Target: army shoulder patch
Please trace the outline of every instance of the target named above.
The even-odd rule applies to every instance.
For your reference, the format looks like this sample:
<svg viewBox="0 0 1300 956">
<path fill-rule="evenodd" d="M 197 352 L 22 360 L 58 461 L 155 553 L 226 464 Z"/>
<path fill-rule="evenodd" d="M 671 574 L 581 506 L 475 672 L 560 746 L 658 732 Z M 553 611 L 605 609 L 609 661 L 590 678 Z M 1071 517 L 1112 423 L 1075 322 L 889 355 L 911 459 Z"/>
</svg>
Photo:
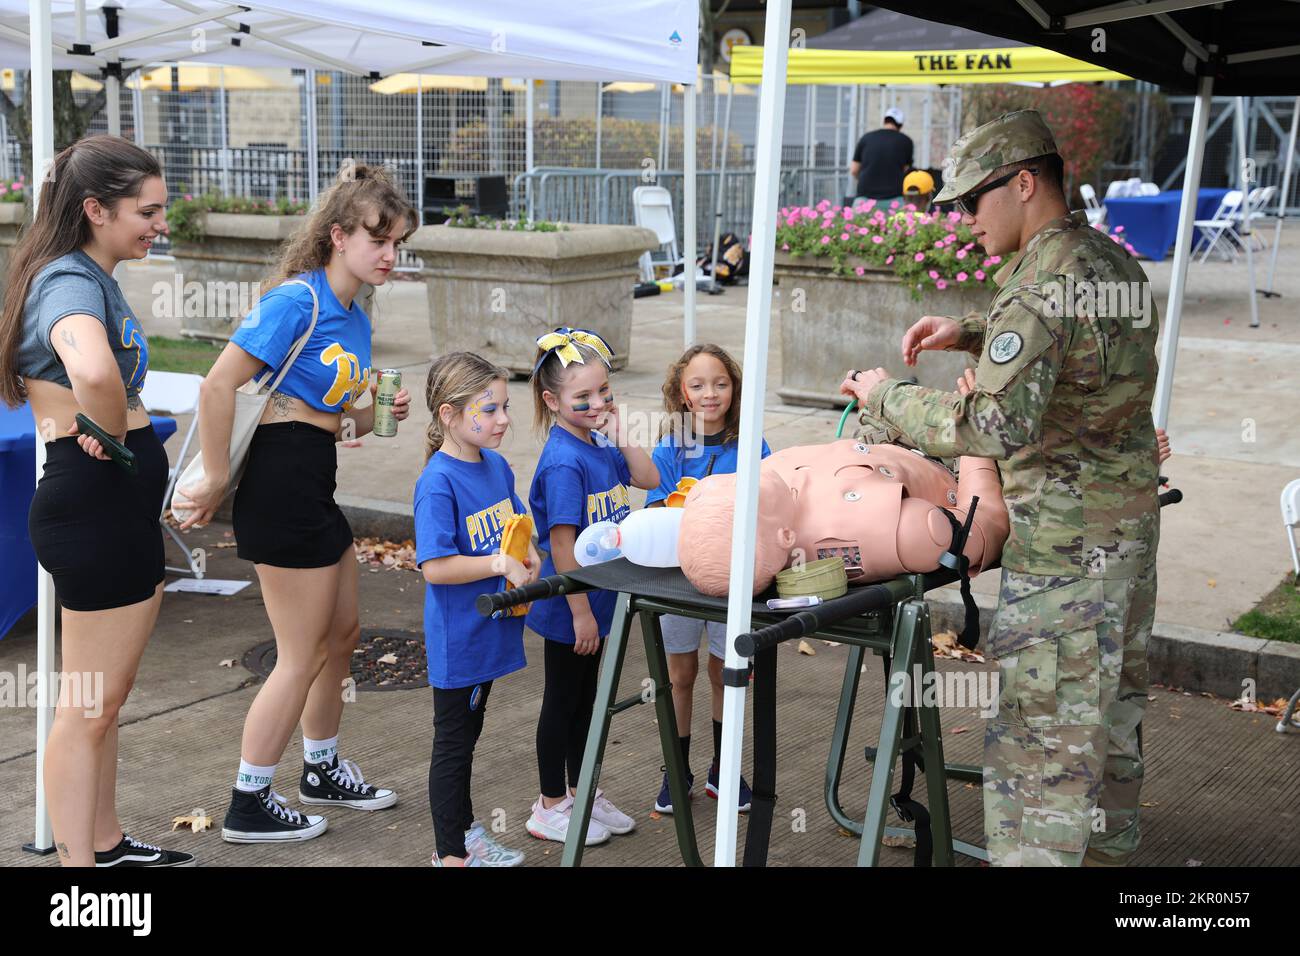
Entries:
<svg viewBox="0 0 1300 956">
<path fill-rule="evenodd" d="M 1012 331 L 1006 331 L 996 336 L 989 345 L 989 357 L 995 364 L 1004 364 L 1015 358 L 1021 351 L 1024 343 L 1019 333 Z"/>
</svg>

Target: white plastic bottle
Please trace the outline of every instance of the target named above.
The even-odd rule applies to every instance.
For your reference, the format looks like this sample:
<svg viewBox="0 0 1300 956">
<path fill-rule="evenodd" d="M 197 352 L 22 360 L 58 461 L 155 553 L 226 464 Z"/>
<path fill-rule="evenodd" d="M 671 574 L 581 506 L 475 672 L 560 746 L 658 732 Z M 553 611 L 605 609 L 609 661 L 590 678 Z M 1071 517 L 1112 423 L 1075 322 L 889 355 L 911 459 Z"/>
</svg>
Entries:
<svg viewBox="0 0 1300 956">
<path fill-rule="evenodd" d="M 618 549 L 605 546 L 604 541 L 607 535 L 612 533 L 617 535 L 617 523 L 602 521 L 593 524 L 582 530 L 575 542 L 574 555 L 576 562 L 583 567 L 616 559 L 622 556 Z"/>
<path fill-rule="evenodd" d="M 616 548 L 631 562 L 648 567 L 673 567 L 679 565 L 678 550 L 678 537 L 684 508 L 645 508 L 634 512 L 615 528 L 605 534 L 602 543 L 605 548 Z"/>
</svg>

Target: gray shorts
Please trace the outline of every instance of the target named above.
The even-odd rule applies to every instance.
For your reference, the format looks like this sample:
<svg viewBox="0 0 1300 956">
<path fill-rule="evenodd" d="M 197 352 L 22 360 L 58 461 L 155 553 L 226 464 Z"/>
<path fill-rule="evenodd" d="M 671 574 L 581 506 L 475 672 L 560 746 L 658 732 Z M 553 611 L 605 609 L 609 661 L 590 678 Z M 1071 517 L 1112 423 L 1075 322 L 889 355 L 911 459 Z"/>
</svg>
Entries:
<svg viewBox="0 0 1300 956">
<path fill-rule="evenodd" d="M 701 633 L 707 626 L 709 650 L 710 654 L 718 659 L 725 660 L 725 624 L 721 622 L 707 622 L 697 619 L 672 615 L 662 615 L 659 619 L 666 653 L 697 653 L 700 646 Z"/>
</svg>

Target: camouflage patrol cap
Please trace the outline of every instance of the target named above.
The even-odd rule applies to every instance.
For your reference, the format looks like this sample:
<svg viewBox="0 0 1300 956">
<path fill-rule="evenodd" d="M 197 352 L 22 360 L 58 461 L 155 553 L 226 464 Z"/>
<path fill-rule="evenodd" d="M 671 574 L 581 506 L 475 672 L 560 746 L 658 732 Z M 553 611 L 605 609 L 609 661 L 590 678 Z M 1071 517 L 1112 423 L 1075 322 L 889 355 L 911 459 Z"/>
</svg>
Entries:
<svg viewBox="0 0 1300 956">
<path fill-rule="evenodd" d="M 1057 147 L 1052 133 L 1038 111 L 1028 109 L 1008 113 L 967 133 L 957 140 L 943 164 L 944 185 L 934 199 L 935 204 L 949 202 L 976 187 L 995 169 L 1019 161 L 1057 152 Z"/>
</svg>

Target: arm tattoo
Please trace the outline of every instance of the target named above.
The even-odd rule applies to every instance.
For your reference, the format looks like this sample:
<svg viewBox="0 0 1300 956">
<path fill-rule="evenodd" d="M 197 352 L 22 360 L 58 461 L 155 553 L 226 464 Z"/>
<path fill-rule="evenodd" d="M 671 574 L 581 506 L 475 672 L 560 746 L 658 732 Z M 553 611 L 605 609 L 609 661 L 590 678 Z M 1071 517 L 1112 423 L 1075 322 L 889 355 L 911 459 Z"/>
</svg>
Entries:
<svg viewBox="0 0 1300 956">
<path fill-rule="evenodd" d="M 129 411 L 138 411 L 142 406 L 142 402 L 138 394 L 129 394 L 127 397 L 127 407 Z"/>
<path fill-rule="evenodd" d="M 64 859 L 70 859 L 71 854 L 66 844 L 62 842 L 56 842 L 56 848 L 60 857 Z"/>
<path fill-rule="evenodd" d="M 273 417 L 280 418 L 288 418 L 289 414 L 294 408 L 294 400 L 289 396 L 277 391 L 272 394 L 271 401 L 274 410 Z"/>
<path fill-rule="evenodd" d="M 60 336 L 65 344 L 66 344 L 80 355 L 80 350 L 76 343 L 74 335 L 68 329 L 60 330 Z"/>
</svg>

